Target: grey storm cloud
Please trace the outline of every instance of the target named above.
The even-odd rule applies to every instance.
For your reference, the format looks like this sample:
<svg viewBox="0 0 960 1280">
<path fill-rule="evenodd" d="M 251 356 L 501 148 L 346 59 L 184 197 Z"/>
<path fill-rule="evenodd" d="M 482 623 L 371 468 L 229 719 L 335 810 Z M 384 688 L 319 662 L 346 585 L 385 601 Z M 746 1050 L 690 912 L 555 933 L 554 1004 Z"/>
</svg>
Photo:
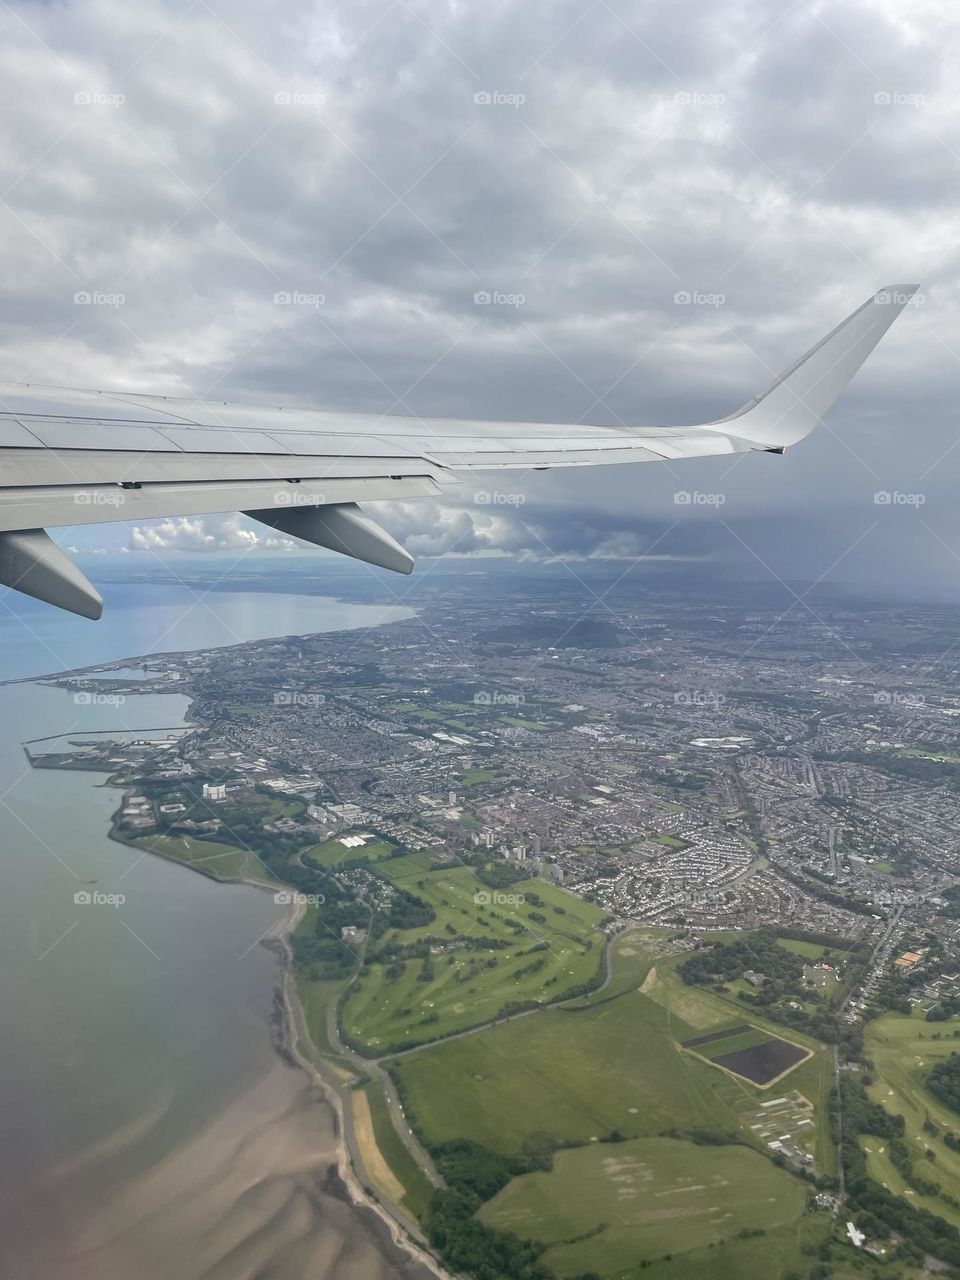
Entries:
<svg viewBox="0 0 960 1280">
<path fill-rule="evenodd" d="M 139 5 L 65 2 L 0 9 L 6 129 L 0 148 L 0 235 L 3 241 L 0 377 L 394 413 L 622 424 L 690 423 L 731 412 L 884 282 L 922 278 L 923 300 L 905 314 L 819 434 L 788 456 L 482 477 L 434 503 L 384 505 L 383 521 L 418 554 L 695 558 L 733 561 L 792 577 L 827 573 L 952 584 L 960 568 L 954 495 L 960 464 L 955 406 L 960 375 L 958 252 L 953 213 L 960 169 L 960 120 L 955 111 L 960 18 L 945 0 L 907 10 L 892 0 L 838 4 L 553 3 L 510 0 L 486 7 L 424 2 Z M 89 550 L 292 550 L 236 517 L 87 532 Z M 477 303 L 492 291 L 512 302 Z M 691 292 L 712 302 L 677 302 Z"/>
</svg>

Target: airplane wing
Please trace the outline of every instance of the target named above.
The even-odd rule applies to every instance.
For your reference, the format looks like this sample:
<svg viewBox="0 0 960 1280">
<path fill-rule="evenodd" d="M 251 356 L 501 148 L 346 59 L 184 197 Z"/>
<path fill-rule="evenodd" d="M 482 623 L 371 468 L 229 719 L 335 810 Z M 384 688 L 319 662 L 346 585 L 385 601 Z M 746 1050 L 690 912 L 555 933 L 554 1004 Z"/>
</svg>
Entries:
<svg viewBox="0 0 960 1280">
<path fill-rule="evenodd" d="M 241 511 L 283 532 L 402 573 L 410 573 L 414 559 L 356 505 L 359 501 L 435 496 L 471 472 L 508 468 L 524 470 L 668 460 L 759 451 L 781 453 L 813 430 L 918 288 L 903 283 L 879 291 L 761 393 L 728 418 L 693 426 L 631 427 L 409 418 L 217 403 L 131 393 L 83 391 L 17 385 L 0 402 L 0 583 L 92 619 L 102 615 L 102 597 L 44 531 L 47 527 Z"/>
</svg>

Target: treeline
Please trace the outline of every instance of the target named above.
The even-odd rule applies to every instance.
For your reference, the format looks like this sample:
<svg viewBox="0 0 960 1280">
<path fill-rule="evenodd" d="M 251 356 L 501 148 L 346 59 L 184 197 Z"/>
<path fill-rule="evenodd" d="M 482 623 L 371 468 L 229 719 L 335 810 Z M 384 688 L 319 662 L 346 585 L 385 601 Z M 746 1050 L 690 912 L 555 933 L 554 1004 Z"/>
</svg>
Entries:
<svg viewBox="0 0 960 1280">
<path fill-rule="evenodd" d="M 386 927 L 400 930 L 415 929 L 431 924 L 436 918 L 436 913 L 432 905 L 425 900 L 403 889 L 397 889 L 385 917 Z"/>
<path fill-rule="evenodd" d="M 518 1152 L 508 1156 L 493 1151 L 476 1142 L 462 1139 L 431 1146 L 430 1153 L 448 1188 L 434 1194 L 428 1211 L 426 1230 L 431 1243 L 451 1269 L 498 1280 L 552 1280 L 553 1273 L 539 1261 L 545 1247 L 541 1242 L 518 1238 L 515 1234 L 487 1227 L 474 1216 L 480 1206 L 495 1195 L 513 1178 L 534 1171 L 550 1171 L 554 1153 L 561 1144 L 551 1134 L 537 1133 L 527 1138 Z"/>
<path fill-rule="evenodd" d="M 834 934 L 786 926 L 778 926 L 778 936 L 783 939 L 809 943 L 813 945 L 820 945 L 827 949 L 848 952 L 855 952 L 860 945 L 859 941 L 841 937 Z"/>
<path fill-rule="evenodd" d="M 452 1189 L 434 1192 L 428 1212 L 426 1228 L 428 1239 L 448 1268 L 457 1273 L 467 1273 L 484 1280 L 552 1280 L 554 1273 L 539 1262 L 545 1247 L 544 1243 L 522 1239 L 511 1233 L 488 1227 L 475 1217 L 471 1201 Z"/>
<path fill-rule="evenodd" d="M 953 1111 L 960 1113 L 960 1056 L 953 1051 L 948 1058 L 934 1065 L 927 1076 L 926 1083 L 929 1090 Z"/>
<path fill-rule="evenodd" d="M 705 985 L 713 983 L 734 981 L 750 970 L 762 973 L 768 984 L 793 990 L 797 987 L 803 976 L 804 965 L 802 959 L 779 945 L 774 933 L 760 932 L 749 936 L 749 940 L 740 938 L 728 943 L 718 942 L 693 952 L 678 967 L 678 972 L 687 985 Z"/>
<path fill-rule="evenodd" d="M 835 762 L 847 762 L 866 765 L 898 777 L 934 785 L 945 785 L 960 791 L 960 765 L 950 761 L 944 761 L 922 756 L 905 756 L 886 751 L 864 752 L 847 750 L 842 752 L 818 754 L 815 758 Z"/>
<path fill-rule="evenodd" d="M 740 1003 L 757 1010 L 760 1015 L 825 1042 L 843 1045 L 845 1052 L 856 1053 L 860 1046 L 853 1043 L 852 1027 L 841 1019 L 835 1002 L 830 1002 L 818 991 L 805 989 L 803 985 L 804 960 L 778 944 L 778 934 L 762 931 L 727 943 L 715 943 L 692 953 L 678 968 L 678 972 L 687 984 L 711 985 L 722 990 L 725 983 L 740 979 L 749 969 L 762 974 L 764 981 L 754 990 L 737 992 L 737 998 Z M 801 1004 L 813 1004 L 809 1011 Z"/>
<path fill-rule="evenodd" d="M 786 879 L 811 896 L 836 907 L 861 915 L 874 915 L 875 908 L 858 899 L 847 897 L 826 887 L 818 882 L 797 874 L 779 863 L 776 870 Z"/>
<path fill-rule="evenodd" d="M 871 1101 L 862 1082 L 848 1076 L 841 1079 L 839 1096 L 834 1089 L 830 1107 L 835 1136 L 842 1132 L 841 1156 L 850 1203 L 857 1211 L 857 1224 L 871 1235 L 888 1235 L 893 1231 L 904 1238 L 899 1250 L 903 1256 L 919 1264 L 928 1253 L 954 1266 L 960 1266 L 960 1236 L 952 1225 L 940 1217 L 912 1204 L 905 1198 L 894 1195 L 867 1174 L 865 1153 L 857 1139 L 859 1135 L 879 1137 L 887 1143 L 892 1162 L 910 1186 L 924 1194 L 938 1194 L 939 1187 L 915 1175 L 904 1135 L 906 1125 L 902 1116 L 889 1113 L 879 1104 Z"/>
<path fill-rule="evenodd" d="M 505 889 L 518 882 L 530 878 L 530 870 L 523 865 L 502 859 L 495 862 L 486 861 L 482 855 L 479 859 L 479 864 L 475 863 L 475 875 L 479 881 L 490 888 L 497 890 Z M 464 859 L 469 863 L 471 859 Z"/>
</svg>

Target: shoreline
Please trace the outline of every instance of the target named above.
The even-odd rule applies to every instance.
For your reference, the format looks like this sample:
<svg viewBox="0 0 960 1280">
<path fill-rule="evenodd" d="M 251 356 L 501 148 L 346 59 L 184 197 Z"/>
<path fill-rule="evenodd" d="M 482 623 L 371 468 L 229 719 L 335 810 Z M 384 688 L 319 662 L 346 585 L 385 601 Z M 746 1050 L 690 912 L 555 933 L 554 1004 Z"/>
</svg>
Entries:
<svg viewBox="0 0 960 1280">
<path fill-rule="evenodd" d="M 370 1211 L 388 1233 L 391 1243 L 429 1271 L 438 1280 L 456 1280 L 429 1248 L 425 1240 L 421 1243 L 413 1238 L 409 1227 L 399 1218 L 399 1211 L 371 1193 L 361 1184 L 347 1137 L 344 1095 L 349 1086 L 338 1086 L 326 1077 L 314 1056 L 316 1052 L 309 1039 L 302 1006 L 296 987 L 296 971 L 291 938 L 306 911 L 304 904 L 295 902 L 277 937 L 284 951 L 278 988 L 283 1024 L 284 1040 L 279 1048 L 321 1091 L 336 1118 L 337 1173 L 353 1207 Z M 314 1052 L 306 1056 L 301 1047 L 303 1039 Z"/>
<path fill-rule="evenodd" d="M 305 903 L 294 901 L 286 917 L 259 942 L 278 953 L 279 968 L 273 1013 L 268 1023 L 274 1048 L 281 1060 L 304 1074 L 309 1083 L 317 1087 L 333 1114 L 337 1159 L 330 1168 L 351 1207 L 361 1213 L 381 1244 L 388 1242 L 391 1250 L 401 1252 L 410 1262 L 421 1267 L 438 1280 L 457 1280 L 431 1251 L 425 1239 L 412 1235 L 420 1229 L 414 1220 L 405 1221 L 400 1209 L 368 1190 L 362 1179 L 364 1170 L 357 1168 L 348 1138 L 344 1102 L 351 1086 L 338 1084 L 324 1074 L 317 1051 L 310 1038 L 296 985 L 296 968 L 291 939 L 306 911 Z M 157 850 L 148 850 L 119 836 L 115 820 L 120 808 L 113 813 L 108 838 L 127 848 L 156 857 L 222 885 L 241 885 L 273 895 L 284 891 L 284 886 L 249 877 L 220 877 Z M 123 789 L 113 775 L 109 775 L 98 786 Z M 188 708 L 184 715 L 184 724 L 191 723 Z M 280 1027 L 272 1020 L 279 1013 Z M 386 1249 L 384 1259 L 392 1262 Z"/>
<path fill-rule="evenodd" d="M 408 610 L 409 617 L 381 620 L 344 627 L 269 635 L 254 639 L 236 640 L 221 644 L 205 644 L 194 647 L 127 655 L 120 658 L 91 663 L 78 667 L 0 679 L 0 688 L 24 684 L 42 684 L 60 688 L 59 681 L 86 677 L 108 676 L 117 669 L 142 667 L 145 671 L 150 663 L 166 661 L 200 653 L 238 648 L 284 639 L 308 639 L 315 636 L 346 631 L 375 629 L 407 621 L 419 613 L 415 606 L 378 601 L 356 600 L 342 596 L 321 594 L 312 596 L 290 591 L 279 591 L 274 594 L 298 594 L 304 598 L 326 600 L 345 607 L 398 608 Z M 177 691 L 176 690 L 154 691 L 157 696 Z M 230 587 L 219 587 L 229 594 Z M 243 594 L 243 589 L 236 589 L 235 594 Z"/>
<path fill-rule="evenodd" d="M 408 1225 L 397 1207 L 369 1192 L 363 1183 L 347 1138 L 344 1096 L 351 1086 L 337 1084 L 324 1074 L 306 1028 L 305 1017 L 296 987 L 296 968 L 291 939 L 306 911 L 304 903 L 294 902 L 286 918 L 260 940 L 260 944 L 279 954 L 280 969 L 274 991 L 275 999 L 273 1016 L 280 1015 L 279 1028 L 270 1017 L 268 1023 L 274 1048 L 281 1060 L 305 1075 L 309 1083 L 317 1087 L 334 1117 L 334 1135 L 337 1153 L 336 1166 L 331 1166 L 350 1206 L 365 1215 L 369 1226 L 395 1250 L 401 1251 L 410 1261 L 423 1267 L 438 1280 L 456 1280 L 454 1273 L 447 1271 L 422 1236 L 419 1242 L 412 1234 L 413 1219 Z M 145 850 L 114 835 L 111 829 L 110 837 L 126 847 L 154 856 L 223 885 L 241 885 L 273 895 L 283 890 L 264 881 L 248 877 L 221 878 L 158 851 Z M 302 1047 L 304 1040 L 312 1053 L 304 1054 Z"/>
<path fill-rule="evenodd" d="M 305 905 L 295 900 L 287 914 L 260 942 L 276 953 L 279 965 L 272 1009 L 266 1020 L 273 1047 L 281 1061 L 302 1073 L 317 1090 L 333 1114 L 336 1163 L 328 1166 L 326 1180 L 336 1182 L 325 1191 L 344 1200 L 359 1213 L 387 1263 L 403 1273 L 405 1280 L 421 1280 L 409 1268 L 438 1280 L 455 1280 L 454 1274 L 445 1269 L 422 1236 L 418 1239 L 419 1227 L 413 1219 L 406 1221 L 401 1209 L 366 1188 L 364 1168 L 357 1165 L 349 1140 L 345 1112 L 350 1086 L 339 1084 L 324 1074 L 316 1048 L 311 1042 L 296 985 L 296 968 L 291 939 L 305 912 Z M 241 885 L 274 895 L 285 890 L 281 882 L 274 883 L 248 876 L 219 876 L 156 849 L 147 849 L 120 834 L 116 820 L 122 809 L 122 802 L 112 811 L 107 838 L 131 850 L 156 857 L 222 885 Z M 92 787 L 126 791 L 117 773 L 90 769 Z M 63 672 L 53 676 L 48 675 L 0 681 L 0 686 L 23 684 L 63 687 L 47 683 L 76 673 Z M 198 727 L 191 715 L 192 699 L 188 697 L 180 728 L 187 732 Z M 150 696 L 185 696 L 181 690 L 154 691 Z M 115 665 L 129 664 L 136 659 L 124 659 Z"/>
</svg>

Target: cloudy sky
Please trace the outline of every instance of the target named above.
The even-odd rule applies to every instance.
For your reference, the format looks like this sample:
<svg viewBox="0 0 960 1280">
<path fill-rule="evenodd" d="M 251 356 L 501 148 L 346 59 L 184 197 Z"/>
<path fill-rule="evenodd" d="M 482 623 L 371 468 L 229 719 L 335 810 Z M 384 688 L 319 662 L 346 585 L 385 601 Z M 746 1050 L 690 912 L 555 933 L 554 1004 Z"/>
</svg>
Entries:
<svg viewBox="0 0 960 1280">
<path fill-rule="evenodd" d="M 528 476 L 496 507 L 476 501 L 472 483 L 458 502 L 381 506 L 380 518 L 417 553 L 706 558 L 777 576 L 960 591 L 958 246 L 960 14 L 945 0 L 855 2 L 563 0 L 331 0 L 315 3 L 65 1 L 0 7 L 5 117 L 0 204 L 4 257 L 0 378 L 398 413 L 621 424 L 693 423 L 731 412 L 883 283 L 922 279 L 923 289 L 817 435 L 784 458 L 760 456 Z M 257 546 L 254 527 L 234 518 L 66 532 L 66 544 L 149 557 Z M 299 554 L 274 538 L 275 555 Z"/>
</svg>

